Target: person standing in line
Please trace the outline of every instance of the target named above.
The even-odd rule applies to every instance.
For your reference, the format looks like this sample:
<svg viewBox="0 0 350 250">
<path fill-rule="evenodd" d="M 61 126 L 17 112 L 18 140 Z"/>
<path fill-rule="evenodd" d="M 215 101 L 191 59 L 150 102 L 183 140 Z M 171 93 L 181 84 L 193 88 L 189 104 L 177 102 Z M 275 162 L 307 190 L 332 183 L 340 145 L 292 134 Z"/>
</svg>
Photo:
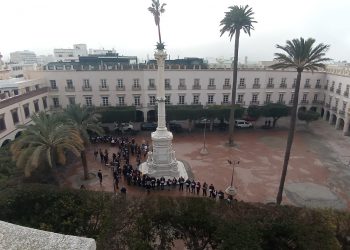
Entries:
<svg viewBox="0 0 350 250">
<path fill-rule="evenodd" d="M 204 182 L 202 188 L 203 192 L 203 196 L 205 196 L 206 198 L 207 194 L 207 190 L 208 186 L 206 182 Z"/>
<path fill-rule="evenodd" d="M 196 187 L 197 195 L 199 195 L 201 186 L 200 182 L 199 181 L 196 183 Z"/>
<path fill-rule="evenodd" d="M 186 183 L 186 192 L 190 192 L 190 187 L 191 181 L 188 179 L 187 178 L 185 185 Z"/>
<path fill-rule="evenodd" d="M 213 197 L 212 196 L 214 190 L 214 188 L 213 184 L 210 184 L 209 189 L 209 197 Z"/>
<path fill-rule="evenodd" d="M 102 185 L 102 180 L 103 178 L 101 170 L 99 170 L 97 175 L 98 175 L 99 180 L 101 187 Z"/>
<path fill-rule="evenodd" d="M 179 191 L 183 191 L 184 179 L 182 176 L 179 178 Z"/>
<path fill-rule="evenodd" d="M 100 147 L 99 151 L 100 159 L 101 163 L 104 163 L 104 155 Z"/>
<path fill-rule="evenodd" d="M 192 179 L 191 186 L 191 193 L 195 193 L 196 182 L 193 180 Z"/>
</svg>

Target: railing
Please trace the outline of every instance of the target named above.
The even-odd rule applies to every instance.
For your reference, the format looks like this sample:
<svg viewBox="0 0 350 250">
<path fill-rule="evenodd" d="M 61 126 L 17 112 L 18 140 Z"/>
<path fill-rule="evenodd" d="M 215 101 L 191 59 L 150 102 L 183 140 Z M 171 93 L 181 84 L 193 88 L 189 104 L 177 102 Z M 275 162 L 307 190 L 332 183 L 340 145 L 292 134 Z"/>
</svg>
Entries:
<svg viewBox="0 0 350 250">
<path fill-rule="evenodd" d="M 67 92 L 75 92 L 75 87 L 67 87 L 66 85 L 65 90 Z"/>
<path fill-rule="evenodd" d="M 165 90 L 171 90 L 172 88 L 172 86 L 170 85 L 165 85 Z"/>
<path fill-rule="evenodd" d="M 226 102 L 222 101 L 221 104 L 222 105 L 230 105 L 232 103 L 228 101 Z"/>
<path fill-rule="evenodd" d="M 140 91 L 141 90 L 141 86 L 132 86 L 132 91 Z"/>
<path fill-rule="evenodd" d="M 274 88 L 274 84 L 267 84 L 266 88 L 269 89 L 270 89 Z"/>
<path fill-rule="evenodd" d="M 82 90 L 85 91 L 92 91 L 92 87 L 88 87 L 82 86 Z"/>
<path fill-rule="evenodd" d="M 236 101 L 236 104 L 245 105 L 245 101 Z"/>
<path fill-rule="evenodd" d="M 223 89 L 231 89 L 231 85 L 229 84 L 227 85 L 223 85 Z"/>
<path fill-rule="evenodd" d="M 148 89 L 149 90 L 156 90 L 156 86 L 154 85 L 155 86 L 150 86 L 149 84 Z"/>
<path fill-rule="evenodd" d="M 201 85 L 193 85 L 192 88 L 194 90 L 200 90 L 201 89 Z"/>
<path fill-rule="evenodd" d="M 187 103 L 185 102 L 183 103 L 177 103 L 177 105 L 187 105 Z"/>
<path fill-rule="evenodd" d="M 242 84 L 238 85 L 238 89 L 245 89 L 246 88 L 246 84 L 240 85 Z"/>
<path fill-rule="evenodd" d="M 336 92 L 336 94 L 339 94 L 340 96 L 341 90 L 342 89 L 337 89 Z"/>
<path fill-rule="evenodd" d="M 306 89 L 310 89 L 311 87 L 311 85 L 309 84 L 305 84 L 304 87 Z"/>
<path fill-rule="evenodd" d="M 320 84 L 316 84 L 315 87 L 317 89 L 321 89 L 321 85 Z"/>
<path fill-rule="evenodd" d="M 337 112 L 337 107 L 333 106 L 332 108 L 331 106 L 331 110 L 335 112 Z"/>
<path fill-rule="evenodd" d="M 62 109 L 62 106 L 60 105 L 50 105 L 50 110 L 58 110 Z"/>
<path fill-rule="evenodd" d="M 279 101 L 276 102 L 280 104 L 285 104 L 285 101 L 283 100 Z"/>
<path fill-rule="evenodd" d="M 261 88 L 261 84 L 253 84 L 253 89 L 260 89 Z"/>
<path fill-rule="evenodd" d="M 186 85 L 178 85 L 178 90 L 186 90 L 187 89 Z"/>
<path fill-rule="evenodd" d="M 109 86 L 104 86 L 106 87 L 100 86 L 99 85 L 99 90 L 102 91 L 109 91 Z"/>
<path fill-rule="evenodd" d="M 122 86 L 116 86 L 116 90 L 119 91 L 125 91 L 125 86 L 124 85 Z"/>
<path fill-rule="evenodd" d="M 201 105 L 201 102 L 191 102 L 191 105 Z"/>
<path fill-rule="evenodd" d="M 326 103 L 325 106 L 326 108 L 330 108 L 330 103 Z"/>
<path fill-rule="evenodd" d="M 216 102 L 206 102 L 206 105 L 216 105 Z"/>
<path fill-rule="evenodd" d="M 330 87 L 330 91 L 333 92 L 334 92 L 334 87 L 332 87 L 334 86 Z"/>
<path fill-rule="evenodd" d="M 324 101 L 318 100 L 314 100 L 313 99 L 312 104 L 323 105 Z"/>
<path fill-rule="evenodd" d="M 328 88 L 327 84 L 326 86 L 325 84 L 324 89 L 327 90 Z"/>
<path fill-rule="evenodd" d="M 57 87 L 54 88 L 50 87 L 49 90 L 51 92 L 55 92 L 59 91 L 59 88 Z"/>
<path fill-rule="evenodd" d="M 265 99 L 264 104 L 268 104 L 273 102 L 271 101 L 266 101 Z"/>
<path fill-rule="evenodd" d="M 117 107 L 121 107 L 128 106 L 124 103 L 120 103 L 116 104 Z"/>
<path fill-rule="evenodd" d="M 259 105 L 259 101 L 250 101 L 250 105 Z"/>
<path fill-rule="evenodd" d="M 106 104 L 100 103 L 100 106 L 103 107 L 107 107 L 112 106 L 108 103 Z"/>
<path fill-rule="evenodd" d="M 149 107 L 153 107 L 157 104 L 155 103 L 148 103 L 147 106 Z"/>
<path fill-rule="evenodd" d="M 302 100 L 301 99 L 300 104 L 308 104 L 310 102 L 307 100 Z"/>
<path fill-rule="evenodd" d="M 280 84 L 280 88 L 284 89 L 287 88 L 287 84 Z"/>
<path fill-rule="evenodd" d="M 345 116 L 345 110 L 339 110 L 338 113 L 340 115 Z"/>
<path fill-rule="evenodd" d="M 208 85 L 207 88 L 209 90 L 215 90 L 216 89 L 216 85 Z"/>
<path fill-rule="evenodd" d="M 344 92 L 344 97 L 349 97 L 349 92 L 347 91 Z"/>
</svg>

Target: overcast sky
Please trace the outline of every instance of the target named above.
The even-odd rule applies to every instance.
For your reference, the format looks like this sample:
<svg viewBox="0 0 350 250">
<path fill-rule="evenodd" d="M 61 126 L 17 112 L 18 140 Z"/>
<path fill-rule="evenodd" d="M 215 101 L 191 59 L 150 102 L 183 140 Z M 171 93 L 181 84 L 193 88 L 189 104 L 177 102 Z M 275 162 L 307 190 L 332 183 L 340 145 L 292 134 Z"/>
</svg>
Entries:
<svg viewBox="0 0 350 250">
<path fill-rule="evenodd" d="M 161 17 L 162 39 L 171 58 L 183 57 L 228 58 L 232 57 L 234 44 L 226 34 L 220 37 L 220 28 L 219 24 L 229 6 L 249 4 L 253 9 L 257 23 L 250 36 L 241 33 L 239 58 L 242 62 L 247 55 L 249 61 L 271 60 L 276 51 L 275 44 L 284 44 L 286 40 L 301 37 L 313 37 L 317 42 L 331 45 L 328 56 L 335 60 L 345 60 L 350 61 L 350 0 L 248 0 L 244 1 L 220 0 L 163 0 L 167 3 L 166 11 Z M 52 54 L 54 48 L 71 48 L 74 43 L 86 43 L 88 47 L 97 49 L 102 48 L 109 49 L 114 48 L 122 55 L 135 55 L 143 59 L 152 56 L 158 38 L 157 31 L 152 14 L 147 9 L 151 4 L 151 0 L 61 0 L 57 1 L 43 0 L 1 0 L 1 24 L 0 51 L 7 59 L 10 52 L 25 49 L 34 51 L 38 54 Z"/>
</svg>

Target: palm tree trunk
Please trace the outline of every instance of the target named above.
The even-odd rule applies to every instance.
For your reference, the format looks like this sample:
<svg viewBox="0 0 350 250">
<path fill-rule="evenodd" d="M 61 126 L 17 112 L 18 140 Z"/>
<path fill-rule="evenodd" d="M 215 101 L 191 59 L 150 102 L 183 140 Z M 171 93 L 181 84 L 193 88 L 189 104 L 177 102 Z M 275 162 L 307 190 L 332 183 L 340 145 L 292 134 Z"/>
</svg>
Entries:
<svg viewBox="0 0 350 250">
<path fill-rule="evenodd" d="M 290 155 L 291 150 L 294 137 L 295 128 L 297 113 L 299 94 L 300 85 L 301 79 L 301 74 L 302 70 L 298 69 L 297 79 L 296 83 L 292 109 L 290 121 L 290 125 L 287 142 L 282 172 L 280 182 L 279 188 L 276 201 L 279 206 L 282 202 L 282 198 L 287 171 Z"/>
<path fill-rule="evenodd" d="M 160 21 L 157 26 L 158 26 L 158 33 L 159 39 L 159 43 L 162 43 L 161 37 L 160 26 Z"/>
<path fill-rule="evenodd" d="M 240 30 L 237 30 L 235 34 L 235 46 L 234 53 L 233 72 L 233 78 L 231 103 L 231 107 L 229 121 L 229 146 L 233 146 L 234 142 L 233 138 L 234 128 L 234 121 L 236 97 L 237 80 L 238 68 L 238 54 L 239 44 Z"/>
<path fill-rule="evenodd" d="M 88 169 L 86 156 L 86 152 L 87 151 L 83 150 L 81 152 L 81 157 L 82 163 L 84 174 L 84 179 L 87 180 L 88 178 Z"/>
</svg>

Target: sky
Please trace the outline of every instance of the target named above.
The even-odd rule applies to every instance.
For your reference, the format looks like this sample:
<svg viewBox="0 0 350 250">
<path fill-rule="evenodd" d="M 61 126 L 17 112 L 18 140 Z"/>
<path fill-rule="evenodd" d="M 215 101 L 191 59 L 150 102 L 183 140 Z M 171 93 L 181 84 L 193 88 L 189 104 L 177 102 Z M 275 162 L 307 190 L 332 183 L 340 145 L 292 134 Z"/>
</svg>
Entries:
<svg viewBox="0 0 350 250">
<path fill-rule="evenodd" d="M 349 26 L 350 0 L 245 0 L 160 0 L 167 4 L 165 13 L 161 17 L 161 25 L 162 39 L 166 45 L 167 52 L 171 58 L 198 57 L 214 60 L 218 58 L 229 59 L 233 57 L 234 42 L 230 40 L 227 33 L 220 37 L 220 22 L 224 17 L 229 6 L 248 4 L 254 11 L 254 17 L 257 22 L 250 36 L 241 32 L 240 43 L 239 60 L 243 61 L 246 56 L 249 62 L 264 61 L 272 60 L 276 49 L 275 44 L 285 45 L 286 40 L 302 37 L 306 38 L 310 37 L 315 38 L 317 43 L 323 43 L 332 46 L 326 55 L 336 61 L 350 60 L 350 31 Z M 0 45 L 0 51 L 6 60 L 11 52 L 21 50 L 31 50 L 39 54 L 53 54 L 53 48 L 72 48 L 73 44 L 84 43 L 90 48 L 97 49 L 115 49 L 121 55 L 137 56 L 142 60 L 153 57 L 154 50 L 158 37 L 153 15 L 146 9 L 151 5 L 151 0 L 61 0 L 57 1 L 41 0 L 1 0 L 0 5 L 1 12 Z"/>
</svg>

